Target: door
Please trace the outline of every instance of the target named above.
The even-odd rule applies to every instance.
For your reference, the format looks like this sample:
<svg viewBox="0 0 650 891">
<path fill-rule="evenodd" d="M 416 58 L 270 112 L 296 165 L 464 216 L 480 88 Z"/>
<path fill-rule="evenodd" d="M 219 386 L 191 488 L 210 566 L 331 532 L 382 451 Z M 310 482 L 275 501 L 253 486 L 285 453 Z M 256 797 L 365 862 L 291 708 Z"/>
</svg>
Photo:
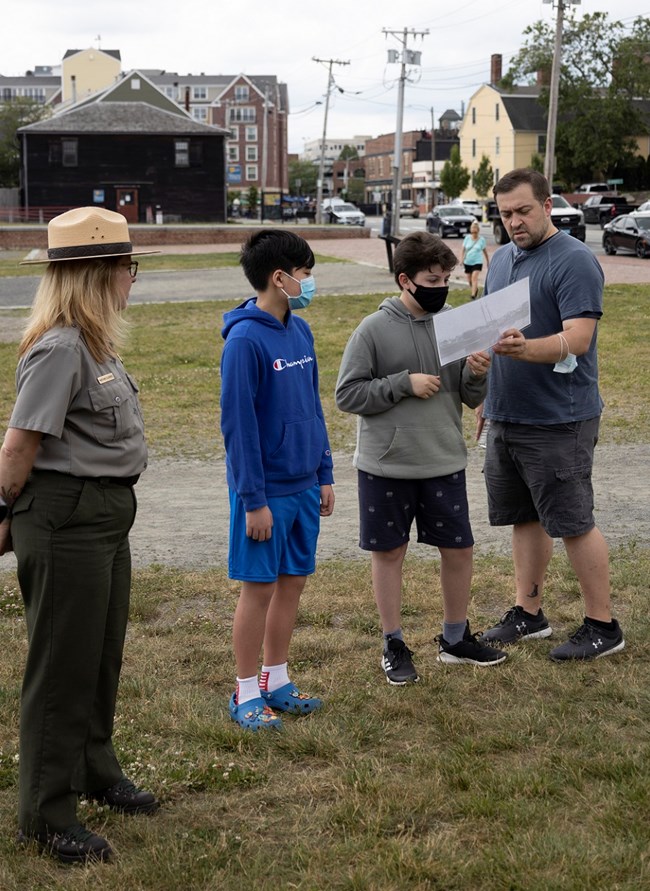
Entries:
<svg viewBox="0 0 650 891">
<path fill-rule="evenodd" d="M 117 205 L 116 210 L 121 213 L 126 217 L 128 223 L 137 223 L 139 218 L 138 201 L 138 188 L 116 188 L 116 201 Z"/>
</svg>

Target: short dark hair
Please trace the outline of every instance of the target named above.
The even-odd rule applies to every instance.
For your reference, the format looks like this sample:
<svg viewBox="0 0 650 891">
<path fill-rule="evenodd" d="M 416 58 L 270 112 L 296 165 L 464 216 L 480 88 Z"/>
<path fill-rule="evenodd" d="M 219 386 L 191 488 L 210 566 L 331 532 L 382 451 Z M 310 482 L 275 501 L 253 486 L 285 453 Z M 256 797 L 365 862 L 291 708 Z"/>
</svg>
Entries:
<svg viewBox="0 0 650 891">
<path fill-rule="evenodd" d="M 266 229 L 253 234 L 241 247 L 240 262 L 247 279 L 256 291 L 261 291 L 267 288 L 270 276 L 278 268 L 290 274 L 296 269 L 303 267 L 310 269 L 315 265 L 315 259 L 311 248 L 306 240 L 295 233 L 278 229 Z"/>
<path fill-rule="evenodd" d="M 396 283 L 401 287 L 398 276 L 404 272 L 412 281 L 417 272 L 430 269 L 433 265 L 439 265 L 445 273 L 454 269 L 458 261 L 456 255 L 443 241 L 440 237 L 425 231 L 411 233 L 399 241 L 394 251 L 393 268 Z"/>
<path fill-rule="evenodd" d="M 493 188 L 493 194 L 496 199 L 497 194 L 510 192 L 522 184 L 527 184 L 531 186 L 535 199 L 543 204 L 550 196 L 551 192 L 547 178 L 539 172 L 531 168 L 518 168 L 511 171 L 500 178 Z"/>
</svg>

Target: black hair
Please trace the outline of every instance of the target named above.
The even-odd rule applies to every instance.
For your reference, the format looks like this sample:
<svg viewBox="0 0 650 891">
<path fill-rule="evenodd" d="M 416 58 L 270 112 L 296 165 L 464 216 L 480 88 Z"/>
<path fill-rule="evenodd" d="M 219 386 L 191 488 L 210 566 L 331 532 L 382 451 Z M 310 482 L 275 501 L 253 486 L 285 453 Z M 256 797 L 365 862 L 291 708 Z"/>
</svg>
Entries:
<svg viewBox="0 0 650 891">
<path fill-rule="evenodd" d="M 315 259 L 311 248 L 306 240 L 295 233 L 279 229 L 266 229 L 253 234 L 241 247 L 240 262 L 247 279 L 256 291 L 263 291 L 268 287 L 270 275 L 278 269 L 290 274 L 296 269 L 303 267 L 310 269 L 315 265 Z"/>
<path fill-rule="evenodd" d="M 449 272 L 454 269 L 458 261 L 456 255 L 443 241 L 440 237 L 425 231 L 411 233 L 402 239 L 397 245 L 394 252 L 393 265 L 395 280 L 401 289 L 399 275 L 404 273 L 412 280 L 417 273 L 429 269 L 435 265 L 439 265 L 444 272 Z"/>
<path fill-rule="evenodd" d="M 527 184 L 531 186 L 535 199 L 543 204 L 550 196 L 551 192 L 547 178 L 541 173 L 531 168 L 518 168 L 511 171 L 500 178 L 493 189 L 493 194 L 495 198 L 498 194 L 511 192 L 520 185 Z"/>
</svg>

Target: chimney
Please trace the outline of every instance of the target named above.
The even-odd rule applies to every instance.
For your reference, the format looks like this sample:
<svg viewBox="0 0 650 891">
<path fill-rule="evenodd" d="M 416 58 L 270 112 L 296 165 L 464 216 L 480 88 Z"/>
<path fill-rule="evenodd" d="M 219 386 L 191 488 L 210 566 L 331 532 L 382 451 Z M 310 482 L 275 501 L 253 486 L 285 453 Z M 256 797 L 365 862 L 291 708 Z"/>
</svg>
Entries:
<svg viewBox="0 0 650 891">
<path fill-rule="evenodd" d="M 502 54 L 492 54 L 490 61 L 490 84 L 494 86 L 500 82 L 502 78 Z"/>
<path fill-rule="evenodd" d="M 76 80 L 76 76 L 71 74 L 71 81 L 72 103 L 76 103 L 77 99 Z"/>
</svg>

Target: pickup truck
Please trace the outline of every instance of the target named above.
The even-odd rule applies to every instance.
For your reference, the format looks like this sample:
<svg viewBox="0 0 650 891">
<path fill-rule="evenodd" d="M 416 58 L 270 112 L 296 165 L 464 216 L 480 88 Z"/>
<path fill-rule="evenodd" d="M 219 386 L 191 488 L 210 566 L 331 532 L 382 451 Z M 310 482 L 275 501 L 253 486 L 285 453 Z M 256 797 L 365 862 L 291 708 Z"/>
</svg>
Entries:
<svg viewBox="0 0 650 891">
<path fill-rule="evenodd" d="M 581 210 L 573 207 L 561 195 L 552 195 L 552 201 L 551 218 L 554 225 L 559 229 L 567 232 L 584 243 L 586 236 L 585 221 Z M 501 220 L 495 200 L 487 203 L 487 218 L 492 225 L 495 243 L 499 245 L 507 244 L 510 240 L 506 229 Z"/>
<path fill-rule="evenodd" d="M 626 197 L 617 195 L 610 195 L 599 193 L 590 196 L 581 206 L 584 216 L 585 222 L 590 223 L 597 223 L 602 228 L 613 219 L 617 216 L 629 213 L 636 209 L 638 205 L 629 203 Z"/>
</svg>

